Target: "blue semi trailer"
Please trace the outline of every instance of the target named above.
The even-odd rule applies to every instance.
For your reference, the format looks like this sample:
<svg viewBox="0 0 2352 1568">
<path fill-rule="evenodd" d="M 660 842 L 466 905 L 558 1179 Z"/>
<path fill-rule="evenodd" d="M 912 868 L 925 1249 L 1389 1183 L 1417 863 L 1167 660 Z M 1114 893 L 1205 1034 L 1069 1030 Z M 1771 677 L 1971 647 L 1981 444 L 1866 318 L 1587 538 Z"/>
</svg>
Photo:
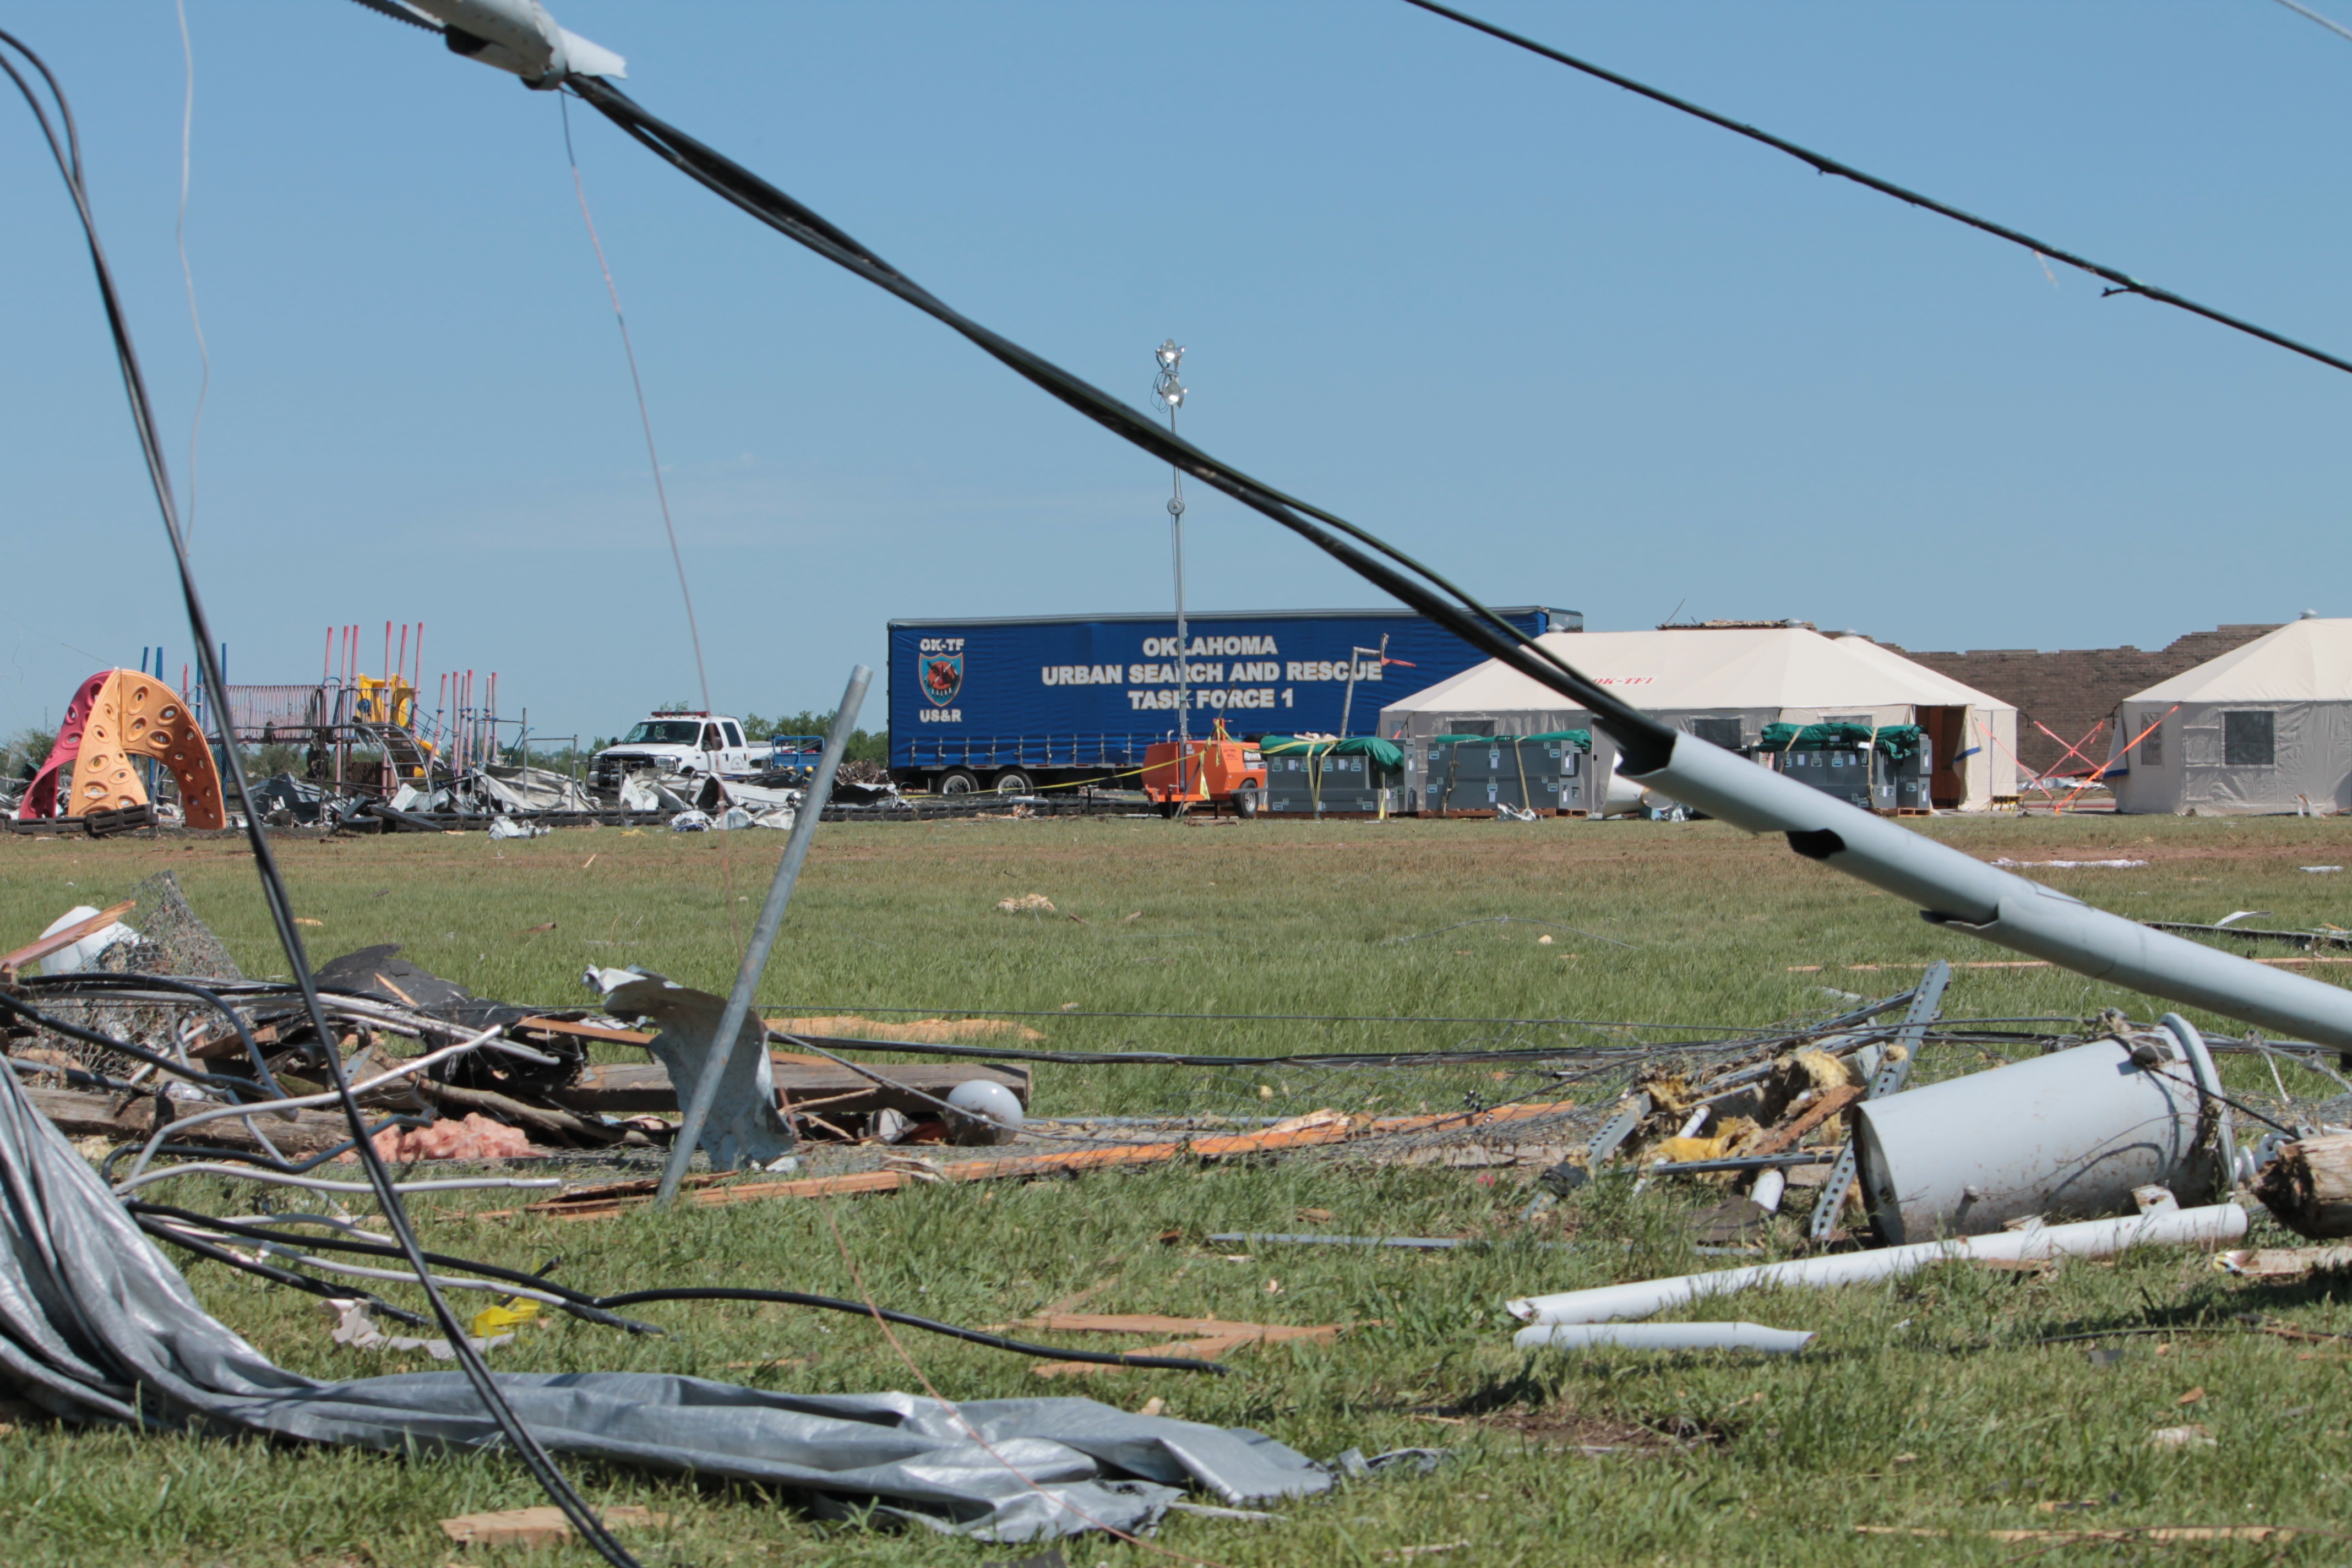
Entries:
<svg viewBox="0 0 2352 1568">
<path fill-rule="evenodd" d="M 1148 744 L 1176 736 L 1179 663 L 1173 616 L 1129 615 L 1075 617 L 890 622 L 889 726 L 892 776 L 904 786 L 950 794 L 991 789 L 1015 795 L 1036 787 L 1098 781 L 1134 789 Z M 1481 663 L 1486 656 L 1411 610 L 1362 610 L 1187 615 L 1189 731 L 1204 737 L 1220 717 L 1236 739 L 1272 733 L 1340 733 L 1370 734 L 1383 705 Z M 1526 605 L 1497 611 L 1502 617 L 1530 635 L 1583 629 L 1580 612 Z"/>
</svg>

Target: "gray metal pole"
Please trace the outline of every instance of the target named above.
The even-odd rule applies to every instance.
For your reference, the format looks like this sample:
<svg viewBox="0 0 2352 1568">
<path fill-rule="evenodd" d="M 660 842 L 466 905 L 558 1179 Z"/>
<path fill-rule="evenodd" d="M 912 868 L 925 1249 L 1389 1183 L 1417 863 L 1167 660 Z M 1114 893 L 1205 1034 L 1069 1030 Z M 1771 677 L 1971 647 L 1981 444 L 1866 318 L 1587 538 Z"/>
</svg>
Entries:
<svg viewBox="0 0 2352 1568">
<path fill-rule="evenodd" d="M 1186 509 L 1181 489 L 1181 468 L 1172 468 L 1172 495 L 1166 507 L 1171 520 L 1171 544 L 1175 585 L 1178 761 L 1175 773 L 1180 800 L 1190 794 L 1189 636 L 1184 604 L 1184 574 L 1182 519 Z M 1155 380 L 1154 395 L 1168 410 L 1171 437 L 1176 431 L 1178 412 L 1188 392 L 1178 377 L 1184 349 L 1171 338 L 1155 352 L 1160 370 Z"/>
<path fill-rule="evenodd" d="M 837 767 L 873 676 L 870 668 L 861 665 L 853 669 L 816 769 L 806 788 L 785 849 L 709 1047 L 709 1056 L 681 1121 L 657 1191 L 656 1207 L 667 1207 L 674 1200 L 710 1110 L 738 1036 L 751 1010 L 753 991 L 763 972 L 816 827 L 828 799 Z"/>
<path fill-rule="evenodd" d="M 1189 733 L 1189 637 L 1184 601 L 1184 561 L 1182 527 L 1185 506 L 1181 491 L 1181 470 L 1173 472 L 1173 492 L 1167 507 L 1171 518 L 1171 536 L 1175 595 L 1178 690 L 1177 726 L 1180 744 L 1178 775 L 1180 788 L 1187 788 L 1187 769 L 1190 762 Z M 1177 405 L 1171 401 L 1169 411 L 1171 435 L 1176 432 Z"/>
</svg>

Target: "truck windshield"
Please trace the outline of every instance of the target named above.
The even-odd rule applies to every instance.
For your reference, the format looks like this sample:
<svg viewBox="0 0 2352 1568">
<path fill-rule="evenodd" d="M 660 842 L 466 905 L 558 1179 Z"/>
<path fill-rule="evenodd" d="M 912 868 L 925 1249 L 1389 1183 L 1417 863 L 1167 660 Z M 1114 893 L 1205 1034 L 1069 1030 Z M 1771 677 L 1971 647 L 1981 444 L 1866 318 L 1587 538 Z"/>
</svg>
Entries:
<svg viewBox="0 0 2352 1568">
<path fill-rule="evenodd" d="M 691 746 L 696 744 L 701 732 L 700 722 L 691 720 L 648 720 L 635 724 L 622 740 L 621 744 L 673 744 Z"/>
</svg>

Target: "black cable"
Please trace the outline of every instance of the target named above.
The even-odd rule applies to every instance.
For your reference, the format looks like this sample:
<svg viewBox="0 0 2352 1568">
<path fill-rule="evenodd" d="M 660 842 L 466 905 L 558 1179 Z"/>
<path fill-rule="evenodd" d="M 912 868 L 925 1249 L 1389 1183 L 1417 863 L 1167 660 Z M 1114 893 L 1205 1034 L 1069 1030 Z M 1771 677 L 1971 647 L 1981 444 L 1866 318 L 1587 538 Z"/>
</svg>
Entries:
<svg viewBox="0 0 2352 1568">
<path fill-rule="evenodd" d="M 252 810 L 244 763 L 226 709 L 226 688 L 219 655 L 180 527 L 162 444 L 124 312 L 105 256 L 82 176 L 78 139 L 68 100 L 43 60 L 18 37 L 0 30 L 0 42 L 27 60 L 47 84 L 63 128 L 63 142 L 31 85 L 3 55 L 0 63 L 32 110 L 69 193 L 84 234 L 138 438 L 174 563 L 221 756 L 247 820 L 247 831 L 268 912 L 356 1142 L 355 1147 L 390 1227 L 407 1255 L 457 1360 L 497 1426 L 532 1476 L 587 1543 L 617 1568 L 642 1568 L 574 1490 L 506 1399 L 478 1352 L 466 1340 L 462 1323 L 428 1277 L 403 1204 L 381 1156 L 364 1134 L 364 1122 L 316 989 L 286 887 L 258 811 Z"/>
<path fill-rule="evenodd" d="M 743 1300 L 806 1306 L 870 1317 L 878 1314 L 887 1321 L 1018 1353 L 1097 1363 L 1223 1373 L 1228 1369 L 1215 1363 L 1185 1358 L 1139 1357 L 1039 1345 L 845 1300 L 798 1292 L 713 1287 L 657 1289 L 599 1297 L 559 1284 L 541 1273 L 527 1273 L 451 1255 L 427 1252 L 424 1257 L 432 1264 L 559 1295 L 574 1315 L 638 1333 L 664 1333 L 658 1327 L 615 1316 L 610 1308 L 654 1300 Z M 133 1215 L 174 1219 L 246 1238 L 385 1258 L 404 1257 L 397 1246 L 342 1237 L 295 1236 L 266 1225 L 222 1219 L 169 1205 L 130 1200 L 124 1205 Z"/>
<path fill-rule="evenodd" d="M 856 1301 L 800 1292 L 715 1287 L 693 1287 L 621 1293 L 596 1299 L 597 1304 L 607 1308 L 665 1300 L 730 1300 L 807 1306 L 882 1321 L 1021 1354 L 1096 1364 L 1201 1372 L 1224 1376 L 1233 1369 L 1217 1363 L 1189 1358 L 1133 1355 L 1039 1345 Z"/>
<path fill-rule="evenodd" d="M 2182 1078 L 2170 1072 L 2158 1069 L 2156 1074 L 2189 1089 L 2202 1096 L 2260 1122 L 2290 1138 L 2302 1137 L 2302 1131 L 2284 1123 L 2270 1116 L 2229 1096 L 2207 1088 L 2197 1080 L 2193 1070 L 2189 1077 Z"/>
<path fill-rule="evenodd" d="M 739 164 L 656 118 L 600 78 L 572 76 L 565 85 L 642 145 L 759 220 L 942 322 L 1038 387 L 1148 453 L 1270 518 L 1402 602 L 1506 665 L 1570 699 L 1621 745 L 1631 773 L 1643 774 L 1665 764 L 1677 732 L 1573 668 L 1553 650 L 1509 624 L 1445 578 L 1355 524 L 1263 483 L 1216 459 L 1092 384 L 954 310 L 816 213 Z"/>
<path fill-rule="evenodd" d="M 172 1226 L 143 1220 L 136 1221 L 151 1236 L 238 1270 L 320 1297 L 362 1300 L 373 1310 L 415 1326 L 431 1327 L 427 1318 L 396 1306 L 362 1289 L 332 1285 L 313 1278 L 241 1258 L 223 1247 L 181 1232 Z"/>
<path fill-rule="evenodd" d="M 1736 1026 L 1676 1024 L 1637 1021 L 1603 1021 L 1560 1017 L 1511 1017 L 1365 1015 L 1328 1015 L 1045 1010 L 1015 1010 L 994 1008 L 913 1007 L 854 1005 L 793 1004 L 801 1011 L 824 1014 L 879 1013 L 920 1014 L 948 1016 L 1027 1017 L 1074 1019 L 1096 1018 L 1202 1021 L 1370 1023 L 1399 1025 L 1559 1026 L 1603 1029 L 1649 1029 L 1684 1031 L 1724 1030 Z"/>
<path fill-rule="evenodd" d="M 2251 322 L 2137 279 L 2119 270 L 2051 245 L 2019 231 L 1871 174 L 1772 134 L 1433 0 L 1405 0 L 1405 3 L 1707 122 L 1800 160 L 1822 174 L 1840 177 L 2061 262 L 2112 285 L 2104 292 L 2135 294 L 2204 318 L 2341 371 L 2352 372 L 2352 363 Z"/>
<path fill-rule="evenodd" d="M 47 1062 L 35 1062 L 11 1057 L 12 1069 L 34 1077 L 50 1074 L 60 1075 L 69 1083 L 121 1094 L 147 1095 L 154 1092 L 152 1088 L 110 1078 L 80 1068 L 62 1067 Z"/>
<path fill-rule="evenodd" d="M 1055 1051 L 962 1045 L 851 1040 L 787 1035 L 770 1030 L 769 1038 L 779 1041 L 823 1040 L 826 1048 L 883 1051 L 898 1055 L 950 1057 L 982 1060 L 1025 1061 L 1075 1066 L 1141 1065 L 1200 1068 L 1233 1068 L 1288 1065 L 1317 1067 L 1441 1066 L 1492 1062 L 1540 1061 L 1643 1056 L 1657 1049 L 1688 1050 L 1717 1045 L 1744 1046 L 1750 1042 L 1675 1042 L 1664 1047 L 1646 1045 L 1534 1047 L 1428 1052 L 1296 1054 L 1256 1057 L 1189 1055 L 1148 1051 L 1100 1052 Z"/>
<path fill-rule="evenodd" d="M 191 1082 L 217 1089 L 235 1095 L 249 1094 L 259 1088 L 252 1080 L 226 1077 L 192 1068 L 139 1046 L 48 1016 L 5 992 L 0 992 L 0 1008 L 44 1029 L 110 1052 L 126 1056 Z"/>
<path fill-rule="evenodd" d="M 161 1143 L 152 1152 L 156 1156 L 170 1155 L 185 1159 L 242 1163 L 286 1174 L 303 1174 L 352 1151 L 355 1143 L 349 1139 L 299 1162 L 286 1161 L 258 1152 L 207 1144 Z M 428 1109 L 427 1114 L 392 1114 L 366 1131 L 370 1139 L 391 1128 L 411 1128 L 431 1125 L 438 1117 Z M 121 1158 L 141 1149 L 138 1143 L 124 1143 L 112 1150 L 100 1166 L 100 1176 L 110 1184 L 114 1182 L 114 1167 Z M 256 1108 L 257 1115 L 268 1110 L 265 1106 Z"/>
<path fill-rule="evenodd" d="M 133 988 L 175 991 L 202 1000 L 222 1014 L 235 1029 L 261 1081 L 274 1098 L 289 1098 L 274 1078 L 246 1020 L 215 991 L 175 977 L 108 973 L 98 973 L 68 977 L 79 983 L 74 989 L 95 987 L 100 989 Z M 33 984 L 42 990 L 37 980 Z"/>
<path fill-rule="evenodd" d="M 127 1199 L 123 1206 L 135 1216 L 153 1215 L 174 1219 L 236 1237 L 289 1246 L 407 1260 L 397 1244 L 365 1241 L 341 1236 L 318 1237 L 290 1234 L 267 1226 L 219 1218 L 168 1205 Z M 664 1334 L 659 1327 L 620 1317 L 599 1307 L 593 1296 L 551 1280 L 545 1274 L 510 1269 L 450 1255 L 428 1252 L 423 1255 L 428 1263 L 544 1292 L 561 1298 L 562 1310 L 583 1320 L 639 1334 Z"/>
</svg>

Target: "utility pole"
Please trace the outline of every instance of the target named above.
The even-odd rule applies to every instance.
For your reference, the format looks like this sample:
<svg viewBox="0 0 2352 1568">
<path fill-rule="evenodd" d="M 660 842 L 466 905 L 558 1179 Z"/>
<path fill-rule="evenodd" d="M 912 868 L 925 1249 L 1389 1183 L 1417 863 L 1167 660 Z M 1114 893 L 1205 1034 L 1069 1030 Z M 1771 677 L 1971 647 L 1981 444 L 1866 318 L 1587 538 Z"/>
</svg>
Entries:
<svg viewBox="0 0 2352 1568">
<path fill-rule="evenodd" d="M 1171 468 L 1173 489 L 1166 509 L 1171 516 L 1175 592 L 1177 679 L 1178 786 L 1181 794 L 1189 794 L 1189 641 L 1184 607 L 1184 573 L 1182 520 L 1186 506 L 1181 492 L 1181 468 Z M 1177 375 L 1185 349 L 1170 338 L 1155 351 L 1160 368 L 1154 383 L 1154 396 L 1167 410 L 1172 437 L 1176 431 L 1178 412 L 1188 393 Z"/>
</svg>

